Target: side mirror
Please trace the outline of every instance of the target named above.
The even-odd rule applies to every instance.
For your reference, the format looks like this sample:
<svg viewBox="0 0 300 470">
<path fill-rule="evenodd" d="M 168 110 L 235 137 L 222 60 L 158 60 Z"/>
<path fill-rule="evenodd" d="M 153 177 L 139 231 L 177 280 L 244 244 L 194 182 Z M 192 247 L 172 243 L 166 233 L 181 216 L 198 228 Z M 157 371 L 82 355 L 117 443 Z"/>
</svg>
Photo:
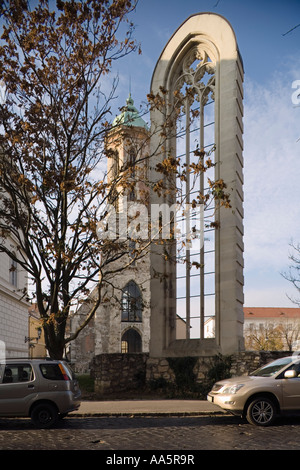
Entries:
<svg viewBox="0 0 300 470">
<path fill-rule="evenodd" d="M 285 372 L 284 375 L 285 378 L 293 378 L 297 377 L 298 374 L 297 373 L 295 370 L 289 370 Z"/>
</svg>

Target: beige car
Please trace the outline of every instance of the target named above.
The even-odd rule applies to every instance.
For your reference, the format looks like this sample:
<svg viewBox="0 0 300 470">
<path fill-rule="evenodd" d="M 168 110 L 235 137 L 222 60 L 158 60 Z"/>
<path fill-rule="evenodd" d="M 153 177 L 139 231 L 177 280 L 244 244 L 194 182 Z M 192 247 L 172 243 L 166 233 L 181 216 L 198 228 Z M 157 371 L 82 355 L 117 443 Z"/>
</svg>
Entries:
<svg viewBox="0 0 300 470">
<path fill-rule="evenodd" d="M 212 402 L 223 409 L 247 418 L 248 422 L 255 425 L 266 426 L 272 424 L 277 416 L 282 413 L 293 413 L 300 412 L 300 356 L 292 356 L 276 360 L 264 366 L 247 376 L 236 377 L 216 382 L 207 397 L 208 401 Z"/>
<path fill-rule="evenodd" d="M 21 417 L 26 416 L 30 417 L 36 426 L 42 428 L 48 428 L 55 425 L 58 419 L 65 416 L 70 412 L 79 408 L 80 404 L 81 393 L 76 379 L 68 364 L 62 361 L 42 359 L 10 359 L 0 363 L 0 417 Z"/>
</svg>

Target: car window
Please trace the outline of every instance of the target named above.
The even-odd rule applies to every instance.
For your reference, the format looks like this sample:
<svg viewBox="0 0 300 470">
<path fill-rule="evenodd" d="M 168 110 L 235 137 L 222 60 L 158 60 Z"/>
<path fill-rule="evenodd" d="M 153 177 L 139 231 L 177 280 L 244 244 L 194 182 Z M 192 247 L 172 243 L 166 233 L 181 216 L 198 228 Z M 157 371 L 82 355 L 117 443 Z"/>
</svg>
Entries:
<svg viewBox="0 0 300 470">
<path fill-rule="evenodd" d="M 282 358 L 274 361 L 249 374 L 251 376 L 270 377 L 277 373 L 278 372 L 285 366 L 289 364 L 293 360 L 289 357 L 285 358 Z"/>
<path fill-rule="evenodd" d="M 49 380 L 64 380 L 64 379 L 63 375 L 59 366 L 60 365 L 56 363 L 54 364 L 50 364 L 46 363 L 48 364 L 40 364 L 40 369 L 43 376 L 45 378 Z"/>
<path fill-rule="evenodd" d="M 33 367 L 29 364 L 6 364 L 3 373 L 1 380 L 2 384 L 9 383 L 16 383 L 27 382 L 33 380 L 34 376 L 32 368 Z"/>
<path fill-rule="evenodd" d="M 288 370 L 295 370 L 297 374 L 298 378 L 300 374 L 300 364 L 298 363 L 293 364 L 290 368 L 289 366 Z"/>
<path fill-rule="evenodd" d="M 289 370 L 295 370 L 297 374 L 297 377 L 300 378 L 300 363 L 293 363 L 291 366 L 284 370 L 284 372 L 278 376 L 278 379 L 284 378 L 284 373 Z"/>
</svg>

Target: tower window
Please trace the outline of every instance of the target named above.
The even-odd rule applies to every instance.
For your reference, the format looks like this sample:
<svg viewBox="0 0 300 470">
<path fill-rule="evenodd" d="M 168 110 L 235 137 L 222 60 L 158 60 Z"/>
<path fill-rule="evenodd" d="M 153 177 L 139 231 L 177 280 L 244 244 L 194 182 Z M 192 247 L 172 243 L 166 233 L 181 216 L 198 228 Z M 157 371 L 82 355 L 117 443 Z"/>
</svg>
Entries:
<svg viewBox="0 0 300 470">
<path fill-rule="evenodd" d="M 131 191 L 130 189 L 129 196 L 129 201 L 133 202 L 134 200 L 135 202 L 135 192 L 133 188 Z"/>
<path fill-rule="evenodd" d="M 133 322 L 142 322 L 142 298 L 140 290 L 136 283 L 134 281 L 130 281 L 123 290 L 122 297 L 122 313 L 121 317 L 122 321 Z"/>
<path fill-rule="evenodd" d="M 129 164 L 131 172 L 131 177 L 135 178 L 135 173 L 136 157 L 134 149 L 131 149 L 129 155 Z"/>
</svg>

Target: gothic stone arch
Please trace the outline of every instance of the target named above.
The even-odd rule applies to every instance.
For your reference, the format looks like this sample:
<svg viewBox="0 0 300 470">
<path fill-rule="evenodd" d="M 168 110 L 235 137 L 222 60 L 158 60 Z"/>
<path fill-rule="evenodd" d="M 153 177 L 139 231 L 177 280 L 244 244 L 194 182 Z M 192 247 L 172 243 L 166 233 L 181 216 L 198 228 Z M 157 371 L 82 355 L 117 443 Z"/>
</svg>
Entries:
<svg viewBox="0 0 300 470">
<path fill-rule="evenodd" d="M 200 300 L 199 315 L 200 328 L 199 337 L 194 338 L 176 339 L 176 319 L 178 303 L 178 289 L 175 264 L 162 257 L 164 246 L 153 243 L 151 250 L 151 332 L 150 353 L 151 357 L 168 356 L 230 354 L 243 349 L 243 155 L 243 67 L 234 32 L 227 20 L 218 15 L 210 13 L 191 15 L 174 34 L 165 47 L 157 63 L 152 77 L 151 92 L 155 95 L 164 91 L 167 104 L 159 110 L 151 110 L 151 153 L 156 153 L 150 169 L 150 180 L 154 182 L 161 177 L 155 170 L 156 164 L 162 161 L 168 153 L 178 152 L 176 138 L 170 135 L 165 136 L 159 131 L 165 123 L 176 93 L 180 93 L 184 83 L 191 91 L 191 99 L 186 101 L 184 112 L 187 116 L 196 101 L 200 109 L 198 147 L 205 148 L 213 143 L 214 147 L 215 178 L 224 180 L 229 190 L 232 209 L 220 208 L 215 215 L 220 227 L 213 234 L 214 254 L 214 313 L 205 313 L 205 289 L 200 281 L 198 291 Z M 208 128 L 204 119 L 208 102 L 213 102 L 213 142 L 207 142 L 204 135 Z M 151 195 L 151 204 L 174 204 L 174 198 L 170 194 L 158 196 L 154 191 Z M 204 324 L 213 317 L 214 327 L 214 337 L 205 337 Z M 189 158 L 191 146 L 189 137 L 190 129 L 187 123 L 185 134 L 185 157 Z M 168 241 L 170 250 L 176 253 L 175 241 Z M 190 327 L 190 319 L 186 318 L 188 331 Z M 186 316 L 190 308 L 186 302 Z M 186 277 L 186 285 L 192 283 Z M 160 272 L 164 277 L 157 276 Z"/>
</svg>

